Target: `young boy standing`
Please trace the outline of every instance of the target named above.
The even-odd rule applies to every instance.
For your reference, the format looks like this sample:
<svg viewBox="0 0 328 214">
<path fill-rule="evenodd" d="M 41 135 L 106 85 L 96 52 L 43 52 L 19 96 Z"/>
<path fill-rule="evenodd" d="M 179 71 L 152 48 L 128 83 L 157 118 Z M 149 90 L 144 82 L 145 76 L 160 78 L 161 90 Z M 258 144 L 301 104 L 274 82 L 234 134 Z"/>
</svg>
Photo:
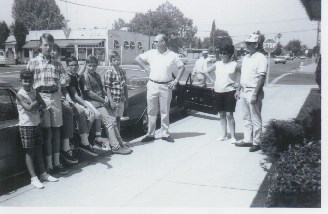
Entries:
<svg viewBox="0 0 328 214">
<path fill-rule="evenodd" d="M 40 122 L 40 115 L 39 110 L 45 107 L 45 104 L 39 94 L 32 88 L 33 82 L 33 73 L 28 70 L 22 70 L 20 74 L 20 80 L 23 86 L 17 93 L 17 107 L 19 115 L 19 128 L 21 139 L 22 145 L 25 151 L 25 159 L 27 168 L 29 173 L 31 177 L 31 184 L 35 187 L 40 189 L 44 187 L 36 175 L 33 163 L 34 155 L 36 155 L 37 163 L 39 167 L 41 174 L 40 179 L 43 181 L 49 181 L 54 182 L 59 180 L 53 177 L 46 173 L 43 160 L 42 149 L 42 145 L 41 131 L 39 126 Z"/>
<path fill-rule="evenodd" d="M 65 86 L 65 78 L 62 77 L 65 73 L 61 64 L 56 61 L 51 59 L 51 54 L 54 43 L 54 37 L 48 33 L 44 33 L 40 38 L 40 45 L 41 53 L 37 56 L 29 61 L 27 68 L 33 72 L 34 78 L 33 88 L 39 93 L 48 108 L 44 112 L 43 118 L 41 122 L 46 142 L 46 168 L 48 172 L 56 174 L 66 174 L 67 172 L 60 163 L 60 128 L 63 124 L 62 117 L 61 94 L 60 89 L 62 85 Z"/>
<path fill-rule="evenodd" d="M 117 120 L 117 125 L 120 130 L 120 120 L 123 116 L 124 111 L 125 103 L 128 99 L 128 93 L 126 81 L 126 75 L 122 68 L 120 68 L 120 64 L 121 60 L 118 52 L 116 51 L 110 51 L 109 56 L 110 61 L 111 65 L 109 69 L 106 72 L 104 76 L 104 84 L 107 95 L 108 96 L 111 107 L 112 108 Z"/>
</svg>

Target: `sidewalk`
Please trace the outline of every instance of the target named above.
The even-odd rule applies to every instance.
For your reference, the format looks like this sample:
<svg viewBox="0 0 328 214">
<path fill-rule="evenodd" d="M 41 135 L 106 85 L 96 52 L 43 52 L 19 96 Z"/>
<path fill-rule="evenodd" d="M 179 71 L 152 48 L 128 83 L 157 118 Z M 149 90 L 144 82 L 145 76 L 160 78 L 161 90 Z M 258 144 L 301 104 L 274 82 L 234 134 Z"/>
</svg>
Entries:
<svg viewBox="0 0 328 214">
<path fill-rule="evenodd" d="M 173 144 L 162 141 L 157 133 L 157 140 L 152 143 L 140 145 L 140 138 L 132 141 L 134 153 L 128 156 L 113 155 L 96 158 L 87 163 L 83 163 L 73 167 L 69 175 L 61 178 L 58 183 L 46 183 L 43 190 L 35 189 L 29 185 L 21 188 L 16 191 L 0 197 L 0 206 L 42 206 L 60 207 L 64 206 L 117 207 L 187 207 L 191 208 L 200 207 L 222 208 L 227 207 L 240 208 L 246 208 L 250 206 L 266 174 L 262 166 L 266 164 L 265 157 L 260 151 L 251 154 L 247 148 L 238 148 L 226 141 L 221 142 L 216 140 L 220 135 L 220 124 L 217 116 L 194 112 L 190 116 L 174 123 L 170 127 L 171 135 L 177 141 Z M 263 107 L 263 117 L 264 125 L 271 119 L 286 119 L 296 117 L 311 88 L 317 86 L 299 86 L 275 85 L 265 88 L 265 97 Z M 241 109 L 238 103 L 235 116 L 237 137 L 242 139 L 242 128 Z"/>
</svg>

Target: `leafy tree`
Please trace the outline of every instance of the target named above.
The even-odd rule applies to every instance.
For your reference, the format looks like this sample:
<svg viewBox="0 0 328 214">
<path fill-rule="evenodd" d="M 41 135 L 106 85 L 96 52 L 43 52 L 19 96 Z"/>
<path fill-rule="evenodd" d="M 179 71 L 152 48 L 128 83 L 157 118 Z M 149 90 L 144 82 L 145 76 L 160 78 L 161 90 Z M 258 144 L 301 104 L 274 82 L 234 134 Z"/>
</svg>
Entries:
<svg viewBox="0 0 328 214">
<path fill-rule="evenodd" d="M 1 22 L 0 23 L 0 48 L 4 48 L 4 44 L 8 37 L 9 37 L 10 31 L 5 21 Z"/>
<path fill-rule="evenodd" d="M 12 15 L 15 21 L 19 22 L 23 24 L 30 30 L 41 30 L 50 29 L 48 30 L 60 29 L 64 26 L 63 24 L 64 16 L 60 13 L 60 9 L 54 0 L 14 0 L 12 11 Z"/>
<path fill-rule="evenodd" d="M 184 46 L 189 47 L 192 43 L 195 35 L 197 31 L 197 27 L 193 27 L 193 20 L 185 17 L 181 11 L 170 3 L 166 2 L 158 7 L 155 11 L 149 11 L 145 14 L 141 13 L 137 13 L 130 23 L 130 30 L 135 32 L 139 32 L 147 35 L 149 34 L 153 36 L 162 33 L 168 36 L 170 43 L 169 45 L 172 50 L 177 52 L 179 48 Z"/>
<path fill-rule="evenodd" d="M 215 20 L 213 20 L 212 25 L 210 36 L 210 40 L 212 43 L 213 48 L 214 46 L 214 40 L 216 28 Z"/>
<path fill-rule="evenodd" d="M 197 41 L 197 47 L 196 45 L 197 49 L 201 49 L 202 48 L 201 39 L 199 37 Z"/>
<path fill-rule="evenodd" d="M 222 29 L 217 29 L 213 31 L 211 41 L 211 45 L 209 46 L 213 47 L 211 52 L 213 52 L 218 49 L 219 49 L 225 44 L 232 44 L 232 39 L 227 31 L 221 30 Z"/>
<path fill-rule="evenodd" d="M 280 42 L 277 43 L 277 48 L 276 49 L 273 53 L 273 54 L 278 56 L 282 54 L 282 44 L 281 46 Z"/>
<path fill-rule="evenodd" d="M 302 52 L 302 50 L 301 41 L 299 40 L 294 40 L 296 39 L 289 41 L 285 47 L 286 50 L 290 51 L 296 56 L 300 56 Z"/>
<path fill-rule="evenodd" d="M 114 21 L 113 28 L 114 30 L 118 30 L 122 28 L 122 27 L 126 27 L 129 25 L 126 23 L 125 22 L 122 18 L 118 18 L 120 19 Z"/>
<path fill-rule="evenodd" d="M 320 46 L 316 45 L 317 46 L 314 46 L 312 50 L 313 54 L 319 54 L 320 52 Z"/>
<path fill-rule="evenodd" d="M 14 34 L 17 44 L 17 51 L 20 52 L 22 51 L 22 48 L 26 41 L 26 35 L 28 34 L 28 30 L 24 24 L 18 21 L 17 20 L 13 26 L 12 25 L 13 33 Z"/>
<path fill-rule="evenodd" d="M 202 48 L 208 49 L 211 45 L 210 37 L 205 37 L 203 41 Z"/>
</svg>

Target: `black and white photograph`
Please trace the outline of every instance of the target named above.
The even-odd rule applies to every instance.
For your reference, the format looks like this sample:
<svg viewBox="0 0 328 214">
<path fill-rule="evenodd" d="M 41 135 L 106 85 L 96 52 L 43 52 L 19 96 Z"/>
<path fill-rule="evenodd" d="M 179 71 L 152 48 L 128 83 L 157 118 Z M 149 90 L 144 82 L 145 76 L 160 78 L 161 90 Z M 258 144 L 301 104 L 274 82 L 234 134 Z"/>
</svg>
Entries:
<svg viewBox="0 0 328 214">
<path fill-rule="evenodd" d="M 327 163 L 324 157 L 328 154 L 322 139 L 325 139 L 325 112 L 321 113 L 321 105 L 325 106 L 325 100 L 322 96 L 326 90 L 324 82 L 327 53 L 325 49 L 326 26 L 324 9 L 327 2 L 319 0 L 19 0 L 0 0 L 0 213 L 217 213 L 272 212 L 322 213 L 327 207 Z"/>
</svg>

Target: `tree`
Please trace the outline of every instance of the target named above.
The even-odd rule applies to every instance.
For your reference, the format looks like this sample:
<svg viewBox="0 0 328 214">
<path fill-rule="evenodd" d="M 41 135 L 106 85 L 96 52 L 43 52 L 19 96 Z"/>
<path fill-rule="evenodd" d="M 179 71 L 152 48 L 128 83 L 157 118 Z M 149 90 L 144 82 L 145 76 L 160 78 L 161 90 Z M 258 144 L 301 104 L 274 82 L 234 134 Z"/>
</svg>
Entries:
<svg viewBox="0 0 328 214">
<path fill-rule="evenodd" d="M 299 40 L 295 40 L 295 39 L 293 40 L 288 42 L 288 43 L 285 47 L 286 50 L 290 51 L 296 56 L 300 56 L 302 52 L 302 50 L 301 41 Z"/>
<path fill-rule="evenodd" d="M 232 39 L 227 31 L 226 31 L 219 29 L 215 29 L 212 34 L 211 43 L 210 47 L 213 47 L 209 50 L 212 52 L 213 52 L 218 49 L 223 48 L 221 47 L 225 44 L 232 44 Z"/>
<path fill-rule="evenodd" d="M 158 7 L 155 11 L 149 11 L 145 14 L 141 13 L 137 13 L 130 23 L 130 31 L 138 32 L 144 34 L 153 36 L 162 33 L 169 37 L 170 43 L 169 42 L 170 49 L 176 52 L 183 46 L 189 47 L 192 43 L 195 35 L 197 31 L 197 27 L 193 27 L 193 22 L 191 19 L 184 17 L 183 13 L 179 9 L 168 2 L 166 2 Z"/>
<path fill-rule="evenodd" d="M 118 18 L 120 19 L 114 21 L 113 28 L 114 30 L 118 30 L 122 28 L 122 27 L 126 27 L 129 25 L 126 23 L 125 22 L 122 18 Z"/>
<path fill-rule="evenodd" d="M 312 50 L 313 52 L 313 54 L 319 54 L 320 52 L 320 46 L 316 45 L 317 46 L 314 46 Z"/>
<path fill-rule="evenodd" d="M 28 30 L 24 24 L 18 21 L 17 20 L 13 26 L 13 33 L 15 37 L 17 44 L 17 51 L 20 52 L 22 51 L 22 48 L 25 43 L 26 39 L 26 35 L 28 34 Z"/>
<path fill-rule="evenodd" d="M 201 39 L 199 37 L 197 41 L 197 46 L 196 47 L 197 49 L 201 49 L 202 48 Z"/>
<path fill-rule="evenodd" d="M 282 44 L 281 46 L 280 42 L 277 43 L 277 48 L 276 49 L 273 53 L 273 54 L 278 56 L 282 54 Z"/>
<path fill-rule="evenodd" d="M 213 20 L 212 25 L 210 36 L 210 40 L 212 43 L 213 48 L 214 46 L 214 40 L 216 28 L 215 20 Z"/>
<path fill-rule="evenodd" d="M 4 44 L 8 37 L 9 37 L 10 31 L 5 21 L 1 22 L 0 23 L 0 48 L 4 48 Z"/>
<path fill-rule="evenodd" d="M 60 29 L 65 25 L 63 24 L 64 16 L 60 13 L 60 9 L 54 0 L 14 0 L 12 11 L 12 16 L 15 22 L 19 22 L 23 24 L 30 30 L 43 30 L 47 29 L 52 30 L 56 29 Z"/>
</svg>

